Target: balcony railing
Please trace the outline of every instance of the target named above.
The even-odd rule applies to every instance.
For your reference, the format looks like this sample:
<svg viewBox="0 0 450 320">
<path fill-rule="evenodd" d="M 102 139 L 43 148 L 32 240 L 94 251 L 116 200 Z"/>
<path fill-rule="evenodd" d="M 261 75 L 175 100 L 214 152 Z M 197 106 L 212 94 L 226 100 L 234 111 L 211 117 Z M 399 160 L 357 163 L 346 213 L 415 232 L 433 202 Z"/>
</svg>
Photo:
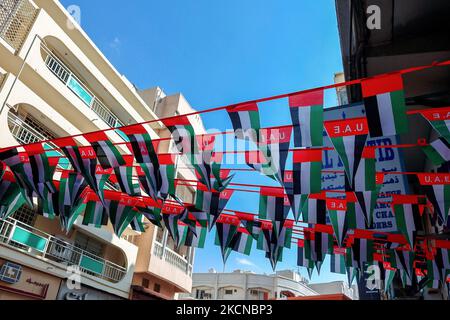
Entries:
<svg viewBox="0 0 450 320">
<path fill-rule="evenodd" d="M 50 71 L 60 80 L 81 100 L 103 120 L 108 125 L 113 128 L 121 127 L 123 124 L 116 115 L 97 98 L 70 70 L 64 63 L 51 53 L 49 49 L 42 46 L 47 55 L 45 62 Z"/>
<path fill-rule="evenodd" d="M 126 268 L 104 259 L 79 248 L 65 241 L 56 238 L 46 233 L 12 218 L 4 220 L 0 220 L 0 242 L 8 246 L 32 256 L 37 256 L 57 263 L 66 267 L 70 267 L 77 266 L 81 272 L 93 276 L 115 283 L 121 281 L 127 272 Z"/>
<path fill-rule="evenodd" d="M 178 254 L 172 250 L 166 247 L 164 249 L 161 243 L 154 241 L 153 255 L 161 259 L 163 259 L 168 263 L 184 272 L 191 277 L 192 273 L 192 266 L 188 261 Z"/>
<path fill-rule="evenodd" d="M 0 3 L 0 37 L 16 50 L 20 49 L 28 34 L 33 24 L 38 12 L 37 8 L 28 0 L 2 0 Z"/>
</svg>

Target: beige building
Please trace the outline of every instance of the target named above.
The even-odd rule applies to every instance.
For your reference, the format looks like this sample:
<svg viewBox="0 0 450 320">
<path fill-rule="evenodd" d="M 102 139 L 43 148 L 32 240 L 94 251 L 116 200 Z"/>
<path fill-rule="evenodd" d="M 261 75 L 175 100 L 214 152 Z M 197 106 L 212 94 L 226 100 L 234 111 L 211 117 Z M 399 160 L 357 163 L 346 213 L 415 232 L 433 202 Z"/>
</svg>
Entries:
<svg viewBox="0 0 450 320">
<path fill-rule="evenodd" d="M 159 87 L 140 92 L 122 75 L 115 69 L 57 0 L 2 0 L 0 7 L 0 147 L 14 146 L 152 120 L 162 117 L 189 112 L 193 110 L 181 94 L 166 96 Z M 149 224 L 146 232 L 141 234 L 128 228 L 120 239 L 113 233 L 111 225 L 98 229 L 82 225 L 80 216 L 69 234 L 62 233 L 59 221 L 46 219 L 24 206 L 10 218 L 0 222 L 0 268 L 13 272 L 20 269 L 18 282 L 8 283 L 0 279 L 0 299 L 32 298 L 37 299 L 88 299 L 97 297 L 150 299 L 155 298 L 172 298 L 176 292 L 190 292 L 192 281 L 192 269 L 194 250 L 187 248 L 175 249 L 166 232 Z M 66 288 L 71 276 L 70 266 L 79 266 L 82 287 L 72 292 Z M 170 135 L 159 121 L 146 126 L 153 139 Z M 177 162 L 182 163 L 176 175 L 186 179 L 196 179 L 193 173 L 180 156 Z M 194 191 L 185 187 L 176 191 L 185 201 L 193 201 Z M 198 133 L 205 132 L 199 117 L 192 117 L 193 124 Z M 108 136 L 114 142 L 123 142 L 122 137 L 114 131 L 109 131 Z M 159 152 L 166 153 L 174 148 L 168 142 L 160 144 Z M 124 145 L 119 145 L 121 153 L 130 153 Z M 86 144 L 85 139 L 78 139 L 81 146 Z M 47 142 L 46 147 L 53 148 L 52 144 Z"/>
</svg>

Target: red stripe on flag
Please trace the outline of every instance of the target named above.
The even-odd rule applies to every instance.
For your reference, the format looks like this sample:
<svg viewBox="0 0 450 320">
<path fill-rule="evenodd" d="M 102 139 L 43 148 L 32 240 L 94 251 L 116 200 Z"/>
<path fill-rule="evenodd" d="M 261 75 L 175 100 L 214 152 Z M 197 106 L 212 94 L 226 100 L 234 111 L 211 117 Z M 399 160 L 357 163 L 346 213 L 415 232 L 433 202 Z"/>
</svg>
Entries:
<svg viewBox="0 0 450 320">
<path fill-rule="evenodd" d="M 175 157 L 178 155 L 174 154 L 158 154 L 158 161 L 160 165 L 173 165 L 175 162 Z"/>
<path fill-rule="evenodd" d="M 249 111 L 258 111 L 258 107 L 257 103 L 245 103 L 247 104 L 243 104 L 235 106 L 228 107 L 226 108 L 228 112 L 232 112 Z"/>
<path fill-rule="evenodd" d="M 361 83 L 363 97 L 369 97 L 384 93 L 396 91 L 403 90 L 403 80 L 401 74 L 392 74 L 394 75 L 389 75 L 372 78 L 373 79 L 363 80 Z"/>
<path fill-rule="evenodd" d="M 96 158 L 96 154 L 93 148 L 89 146 L 85 147 L 80 147 L 79 150 L 80 154 L 82 159 L 94 159 Z"/>
<path fill-rule="evenodd" d="M 290 142 L 292 130 L 292 126 L 281 126 L 279 127 L 264 128 L 260 130 L 260 135 L 261 139 L 260 144 L 264 144 L 265 145 L 269 144 L 282 143 Z"/>
<path fill-rule="evenodd" d="M 364 116 L 359 118 L 355 118 L 342 120 L 338 120 L 328 121 L 324 122 L 324 125 L 328 134 L 332 138 L 346 136 L 361 135 L 369 133 L 367 120 Z"/>
<path fill-rule="evenodd" d="M 423 185 L 446 185 L 450 184 L 450 173 L 419 173 L 417 174 L 420 184 Z"/>
<path fill-rule="evenodd" d="M 289 99 L 289 105 L 291 108 L 294 107 L 302 107 L 319 105 L 323 105 L 324 103 L 324 94 L 323 90 L 318 90 L 316 91 L 308 92 L 290 96 Z"/>
<path fill-rule="evenodd" d="M 23 145 L 23 147 L 29 156 L 37 155 L 41 154 L 45 152 L 43 147 L 42 144 L 43 143 L 32 143 L 34 144 Z"/>
<path fill-rule="evenodd" d="M 262 152 L 258 150 L 259 151 L 246 151 L 245 154 L 245 159 L 247 163 L 254 164 L 264 164 L 268 163 L 267 159 L 266 158 Z"/>
<path fill-rule="evenodd" d="M 60 138 L 52 140 L 52 142 L 56 145 L 61 148 L 69 146 L 75 146 L 77 145 L 75 140 L 71 137 L 67 137 L 65 138 Z"/>
<path fill-rule="evenodd" d="M 132 125 L 119 128 L 119 129 L 127 135 L 140 134 L 150 133 L 144 128 L 144 126 L 140 124 L 134 124 L 136 125 Z"/>
<path fill-rule="evenodd" d="M 442 108 L 436 108 L 418 111 L 428 120 L 431 121 L 438 121 L 449 120 L 450 118 L 450 107 L 446 107 Z"/>
<path fill-rule="evenodd" d="M 255 221 L 257 215 L 255 215 L 247 213 L 235 211 L 235 215 L 241 220 L 250 221 Z"/>
<path fill-rule="evenodd" d="M 265 196 L 271 196 L 280 197 L 284 198 L 285 196 L 284 189 L 281 187 L 261 187 L 260 190 L 260 195 Z"/>
<path fill-rule="evenodd" d="M 109 140 L 108 136 L 103 131 L 100 131 L 96 132 L 83 134 L 83 137 L 90 143 L 92 143 L 100 141 L 105 141 Z"/>
<path fill-rule="evenodd" d="M 362 154 L 362 158 L 369 159 L 375 159 L 375 148 L 373 147 L 365 147 Z"/>
<path fill-rule="evenodd" d="M 339 199 L 332 199 L 328 198 L 326 201 L 327 209 L 329 210 L 346 211 L 347 209 L 347 200 Z"/>
<path fill-rule="evenodd" d="M 322 162 L 322 149 L 299 149 L 293 151 L 293 162 L 295 163 L 310 162 Z"/>
<path fill-rule="evenodd" d="M 163 124 L 167 127 L 181 125 L 191 125 L 188 116 L 178 116 L 174 118 L 163 119 L 161 120 Z"/>
<path fill-rule="evenodd" d="M 216 223 L 228 224 L 232 225 L 239 226 L 240 222 L 240 221 L 236 216 L 225 214 L 221 214 L 217 220 Z"/>
</svg>

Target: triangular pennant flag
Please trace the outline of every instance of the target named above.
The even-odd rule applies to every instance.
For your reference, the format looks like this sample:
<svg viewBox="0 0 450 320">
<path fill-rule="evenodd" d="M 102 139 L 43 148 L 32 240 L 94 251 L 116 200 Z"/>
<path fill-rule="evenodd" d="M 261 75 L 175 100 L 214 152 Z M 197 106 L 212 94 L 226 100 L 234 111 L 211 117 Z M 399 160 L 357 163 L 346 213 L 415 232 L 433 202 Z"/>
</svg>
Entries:
<svg viewBox="0 0 450 320">
<path fill-rule="evenodd" d="M 432 204 L 435 212 L 436 212 L 439 219 L 445 225 L 447 222 L 450 210 L 450 173 L 421 173 L 417 175 L 420 183 L 428 198 Z"/>
<path fill-rule="evenodd" d="M 103 169 L 109 169 L 114 168 L 125 165 L 125 162 L 121 154 L 117 148 L 116 148 L 103 131 L 95 132 L 82 135 L 92 146 L 97 157 L 99 162 Z"/>
<path fill-rule="evenodd" d="M 143 125 L 139 124 L 132 125 L 119 128 L 128 138 L 130 141 L 130 145 L 129 149 L 132 152 L 137 163 L 142 164 L 153 164 L 157 168 L 159 164 L 156 151 L 149 132 Z"/>
<path fill-rule="evenodd" d="M 318 147 L 323 145 L 323 116 L 324 94 L 323 90 L 316 91 L 298 94 L 289 97 L 289 102 L 291 117 L 294 128 L 294 143 L 296 148 L 311 147 Z"/>
<path fill-rule="evenodd" d="M 234 236 L 229 245 L 229 246 L 232 250 L 240 253 L 246 255 L 250 255 L 253 242 L 253 238 L 251 234 L 244 228 L 238 228 L 237 232 Z"/>
<path fill-rule="evenodd" d="M 362 81 L 361 85 L 364 102 L 369 128 L 371 138 L 383 136 L 391 136 L 406 133 L 408 130 L 408 120 L 406 112 L 405 98 L 403 88 L 402 74 L 395 74 L 393 75 L 378 77 Z"/>
<path fill-rule="evenodd" d="M 376 179 L 376 169 L 375 148 L 371 147 L 365 147 L 363 151 L 361 160 L 359 164 L 353 180 L 352 186 L 346 186 L 346 190 L 351 191 L 358 191 L 356 192 L 365 191 L 374 191 L 378 187 Z M 346 184 L 349 184 L 347 178 L 346 180 Z"/>
<path fill-rule="evenodd" d="M 110 196 L 106 197 L 105 196 L 104 205 L 115 232 L 118 237 L 120 237 L 136 216 L 140 213 L 134 208 L 137 202 L 137 200 L 124 194 L 113 192 Z"/>
<path fill-rule="evenodd" d="M 357 199 L 356 210 L 356 215 L 362 215 L 365 221 L 366 227 L 361 229 L 371 229 L 373 225 L 373 214 L 376 204 L 378 197 L 379 189 L 378 187 L 375 191 L 370 191 L 354 192 Z"/>
<path fill-rule="evenodd" d="M 133 219 L 132 219 L 130 223 L 130 228 L 131 226 L 132 230 L 140 232 L 145 232 L 145 222 L 143 221 L 144 215 L 140 213 L 135 213 L 135 215 Z"/>
<path fill-rule="evenodd" d="M 445 163 L 450 161 L 450 142 L 443 138 L 438 138 L 427 146 L 423 146 L 422 149 L 429 159 L 434 166 L 440 166 Z"/>
<path fill-rule="evenodd" d="M 141 196 L 139 184 L 133 182 L 134 169 L 133 164 L 133 156 L 128 155 L 124 155 L 123 158 L 125 162 L 125 166 L 114 167 L 114 176 L 122 192 L 130 196 Z M 113 175 L 109 178 L 112 180 Z"/>
<path fill-rule="evenodd" d="M 102 203 L 94 193 L 92 191 L 86 195 L 84 201 L 86 205 L 83 218 L 83 225 L 91 226 L 99 228 L 108 224 L 108 214 L 105 208 Z"/>
<path fill-rule="evenodd" d="M 334 254 L 334 253 L 331 255 L 330 270 L 333 273 L 343 274 L 346 274 L 345 259 L 344 255 L 338 254 Z"/>
<path fill-rule="evenodd" d="M 309 197 L 302 208 L 302 214 L 303 222 L 310 224 L 326 224 L 326 215 L 327 211 L 326 202 L 324 195 L 320 194 L 316 194 L 308 196 Z"/>
<path fill-rule="evenodd" d="M 418 205 L 411 202 L 406 198 L 407 196 L 402 197 L 398 195 L 394 195 L 392 201 L 395 218 L 398 231 L 402 233 L 405 237 L 407 241 L 411 248 L 415 248 L 414 247 L 416 232 L 416 225 L 415 220 L 420 216 L 419 211 Z"/>
<path fill-rule="evenodd" d="M 235 214 L 240 220 L 241 224 L 254 239 L 257 240 L 259 239 L 261 233 L 262 223 L 261 221 L 256 220 L 256 215 L 249 214 L 240 212 L 235 212 Z"/>
<path fill-rule="evenodd" d="M 283 185 L 284 172 L 285 170 L 287 157 L 289 153 L 289 147 L 291 138 L 292 128 L 284 126 L 280 127 L 265 128 L 260 130 L 260 138 L 257 146 L 267 160 L 267 163 L 263 164 L 260 168 L 250 164 L 254 168 L 258 170 L 265 175 L 269 177 L 274 177 Z"/>
<path fill-rule="evenodd" d="M 230 244 L 237 231 L 239 227 L 239 219 L 234 216 L 222 214 L 217 220 L 215 225 L 217 230 L 216 237 L 216 245 L 220 246 L 224 262 L 226 261 L 225 256 L 227 256 L 226 252 L 229 247 L 230 249 Z"/>
<path fill-rule="evenodd" d="M 210 231 L 217 220 L 227 204 L 233 193 L 233 190 L 229 190 L 227 189 L 221 192 L 209 192 L 206 188 L 199 184 L 197 188 L 196 200 L 195 204 L 196 208 L 208 214 L 208 227 Z"/>
<path fill-rule="evenodd" d="M 372 240 L 355 238 L 353 244 L 351 248 L 353 255 L 353 259 L 358 263 L 358 267 L 362 270 L 364 266 L 365 263 L 373 264 L 372 263 L 374 260 L 374 243 Z"/>
<path fill-rule="evenodd" d="M 170 196 L 175 196 L 175 166 L 173 156 L 170 154 L 163 154 L 158 156 L 159 162 L 158 167 L 156 167 L 151 163 L 139 164 L 137 171 L 139 182 L 142 188 L 150 197 L 156 201 L 159 199 L 166 200 L 170 194 Z"/>
<path fill-rule="evenodd" d="M 86 189 L 87 185 L 83 176 L 79 173 L 71 171 L 63 170 L 61 176 L 59 186 L 59 199 L 58 203 L 59 203 L 60 220 L 64 230 L 69 231 L 73 225 L 77 217 L 76 213 L 80 214 L 78 207 L 82 204 L 83 200 L 82 193 Z"/>
<path fill-rule="evenodd" d="M 290 208 L 290 204 L 288 198 L 284 193 L 284 189 L 280 187 L 261 187 L 260 190 L 259 213 L 259 219 L 269 220 L 273 222 L 277 235 L 279 234 L 284 223 L 289 213 Z"/>
<path fill-rule="evenodd" d="M 435 108 L 421 111 L 421 113 L 425 119 L 429 121 L 432 126 L 439 134 L 443 138 L 450 144 L 450 107 L 445 107 L 443 108 Z"/>
<path fill-rule="evenodd" d="M 162 211 L 162 216 L 165 228 L 167 229 L 169 234 L 176 244 L 180 243 L 180 236 L 178 227 L 178 223 L 181 216 L 185 209 L 182 205 L 168 204 L 164 204 Z"/>
<path fill-rule="evenodd" d="M 329 121 L 325 122 L 325 127 L 329 137 L 343 164 L 348 181 L 352 183 L 362 157 L 363 152 L 368 136 L 367 118 L 354 118 L 352 119 Z"/>
<path fill-rule="evenodd" d="M 0 220 L 5 220 L 17 211 L 21 207 L 26 203 L 26 201 L 22 194 L 21 189 L 18 184 L 14 182 L 13 176 L 10 172 L 6 172 L 0 180 Z"/>
<path fill-rule="evenodd" d="M 346 200 L 334 199 L 327 199 L 327 208 L 329 216 L 337 242 L 339 247 L 342 247 L 347 231 L 346 218 L 347 204 Z"/>
<path fill-rule="evenodd" d="M 385 284 L 384 289 L 385 293 L 386 291 L 387 293 L 391 286 L 396 273 L 397 269 L 391 268 L 385 268 L 385 272 L 384 283 Z"/>
<path fill-rule="evenodd" d="M 179 152 L 183 155 L 186 155 L 190 162 L 194 165 L 193 155 L 198 153 L 199 149 L 195 135 L 194 129 L 188 117 L 189 116 L 178 116 L 161 120 L 171 133 L 176 147 Z"/>
<path fill-rule="evenodd" d="M 190 229 L 188 229 L 188 231 L 184 245 L 188 247 L 203 248 L 204 248 L 206 240 L 207 232 L 207 227 L 203 226 L 199 223 L 197 223 L 195 227 L 196 229 L 195 233 L 190 231 Z"/>
</svg>

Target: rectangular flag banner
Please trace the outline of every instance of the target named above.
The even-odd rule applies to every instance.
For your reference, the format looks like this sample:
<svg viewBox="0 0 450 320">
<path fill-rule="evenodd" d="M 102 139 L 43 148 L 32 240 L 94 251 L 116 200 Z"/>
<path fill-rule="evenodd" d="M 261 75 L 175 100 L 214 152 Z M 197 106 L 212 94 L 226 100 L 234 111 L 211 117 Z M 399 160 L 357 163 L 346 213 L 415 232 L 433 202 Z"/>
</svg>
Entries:
<svg viewBox="0 0 450 320">
<path fill-rule="evenodd" d="M 259 140 L 260 120 L 258 106 L 256 103 L 250 103 L 248 104 L 244 104 L 227 108 L 228 114 L 232 123 L 236 138 L 244 140 L 248 139 L 256 144 Z"/>
<path fill-rule="evenodd" d="M 133 164 L 133 156 L 129 155 L 124 155 L 123 157 L 125 165 L 114 168 L 114 176 L 109 177 L 112 181 L 113 177 L 116 179 L 121 191 L 126 194 L 130 196 L 141 196 L 140 188 L 138 183 L 133 181 L 133 176 L 135 172 Z"/>
<path fill-rule="evenodd" d="M 362 157 L 364 148 L 367 141 L 368 133 L 367 119 L 362 117 L 363 118 L 356 118 L 343 120 L 327 121 L 325 123 L 325 128 L 330 139 L 344 166 L 345 172 L 348 180 L 352 183 Z"/>
<path fill-rule="evenodd" d="M 318 147 L 323 146 L 323 116 L 324 94 L 324 90 L 319 90 L 310 92 L 298 94 L 289 97 L 289 103 L 291 116 L 294 129 L 294 144 L 296 148 L 313 147 Z"/>
<path fill-rule="evenodd" d="M 156 153 L 154 144 L 153 143 L 150 134 L 144 126 L 139 124 L 132 125 L 119 128 L 128 138 L 130 141 L 130 151 L 132 152 L 137 163 L 143 164 L 145 163 L 149 164 L 150 163 L 157 167 L 158 163 L 157 153 Z"/>
<path fill-rule="evenodd" d="M 369 128 L 371 138 L 383 136 L 390 136 L 402 134 L 408 132 L 408 120 L 406 112 L 405 98 L 403 88 L 403 82 L 401 74 L 392 75 L 363 80 L 361 84 L 364 102 Z"/>
</svg>

